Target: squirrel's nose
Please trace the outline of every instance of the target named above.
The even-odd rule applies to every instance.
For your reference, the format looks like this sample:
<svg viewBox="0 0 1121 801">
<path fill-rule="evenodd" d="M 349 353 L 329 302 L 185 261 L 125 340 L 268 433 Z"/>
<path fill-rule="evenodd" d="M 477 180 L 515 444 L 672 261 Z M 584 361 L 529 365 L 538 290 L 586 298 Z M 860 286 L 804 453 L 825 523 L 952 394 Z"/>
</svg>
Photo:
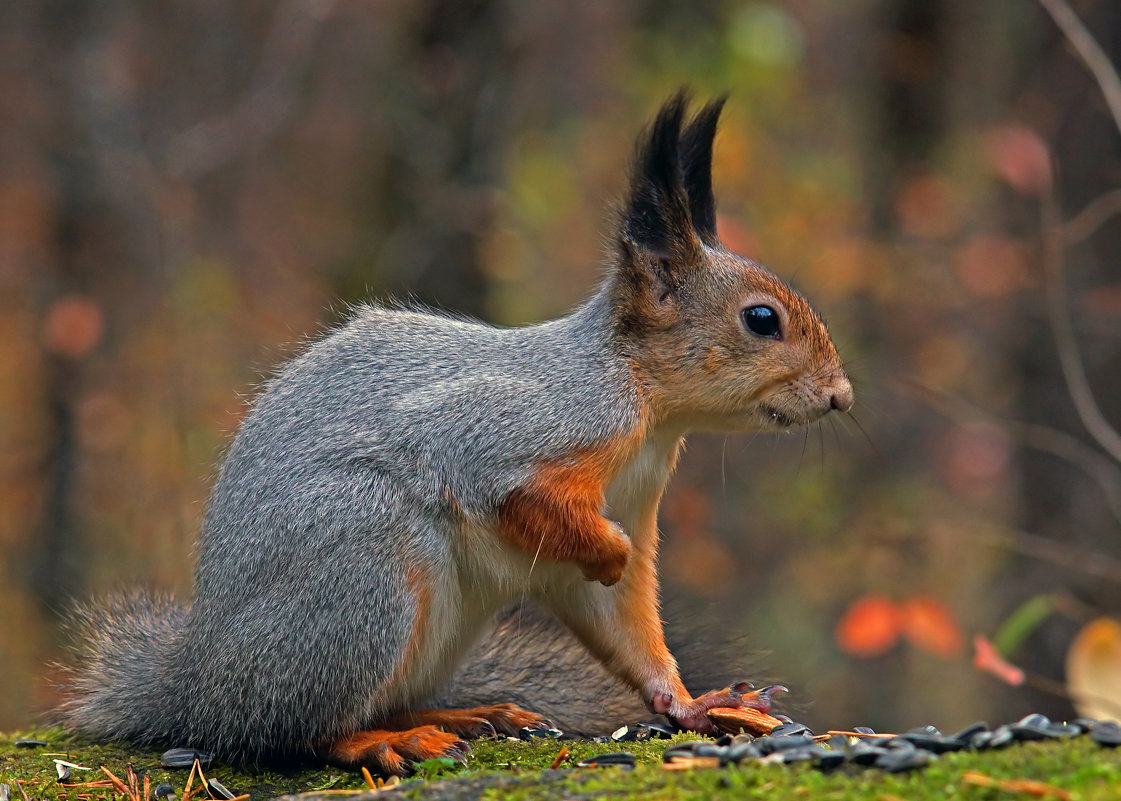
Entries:
<svg viewBox="0 0 1121 801">
<path fill-rule="evenodd" d="M 854 392 L 851 383 L 846 376 L 841 375 L 834 380 L 830 396 L 830 403 L 831 409 L 842 412 L 846 412 L 850 410 L 854 403 Z"/>
</svg>

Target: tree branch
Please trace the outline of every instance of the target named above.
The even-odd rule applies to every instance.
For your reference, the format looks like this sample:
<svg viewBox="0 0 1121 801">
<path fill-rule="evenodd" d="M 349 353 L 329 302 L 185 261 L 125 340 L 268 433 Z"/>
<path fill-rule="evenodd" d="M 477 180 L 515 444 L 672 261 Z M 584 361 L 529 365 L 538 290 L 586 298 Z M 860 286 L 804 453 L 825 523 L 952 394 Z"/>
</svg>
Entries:
<svg viewBox="0 0 1121 801">
<path fill-rule="evenodd" d="M 997 546 L 1006 548 L 1014 552 L 1070 571 L 1116 583 L 1121 583 L 1121 561 L 1103 552 L 1021 530 L 982 530 L 977 534 L 981 540 Z"/>
<path fill-rule="evenodd" d="M 1090 202 L 1075 216 L 1063 226 L 1063 244 L 1068 245 L 1077 244 L 1089 238 L 1109 219 L 1113 216 L 1121 213 L 1121 189 L 1116 189 L 1104 193 Z"/>
<path fill-rule="evenodd" d="M 1090 33 L 1065 0 L 1039 0 L 1040 4 L 1047 12 L 1092 74 L 1099 86 L 1106 101 L 1117 128 L 1121 132 L 1121 79 L 1107 56 Z"/>
<path fill-rule="evenodd" d="M 1093 447 L 1066 433 L 1052 427 L 1002 418 L 959 398 L 913 382 L 904 382 L 904 389 L 927 403 L 937 412 L 959 425 L 980 422 L 1001 427 L 1009 432 L 1025 445 L 1064 460 L 1081 471 L 1098 485 L 1103 492 L 1106 504 L 1116 520 L 1121 524 L 1121 466 Z"/>
<path fill-rule="evenodd" d="M 1074 334 L 1063 276 L 1063 252 L 1062 227 L 1056 202 L 1052 193 L 1043 197 L 1041 204 L 1042 224 L 1043 263 L 1049 319 L 1068 391 L 1083 425 L 1097 443 L 1114 459 L 1121 463 L 1121 436 L 1104 417 L 1092 392 Z"/>
<path fill-rule="evenodd" d="M 310 2 L 303 0 L 289 0 L 277 7 L 271 28 L 263 44 L 260 59 L 251 88 L 242 100 L 230 111 L 200 122 L 171 139 L 165 155 L 166 167 L 174 174 L 191 179 L 196 179 L 232 161 L 243 153 L 257 148 L 279 130 L 288 118 L 296 101 L 296 83 L 312 59 L 318 32 L 333 8 L 333 0 Z"/>
</svg>

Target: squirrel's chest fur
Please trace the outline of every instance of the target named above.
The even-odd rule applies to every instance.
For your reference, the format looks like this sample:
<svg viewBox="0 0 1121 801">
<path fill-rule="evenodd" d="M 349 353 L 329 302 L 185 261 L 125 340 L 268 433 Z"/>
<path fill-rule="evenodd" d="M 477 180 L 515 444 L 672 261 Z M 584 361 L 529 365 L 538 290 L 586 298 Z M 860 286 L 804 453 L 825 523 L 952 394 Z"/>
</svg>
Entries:
<svg viewBox="0 0 1121 801">
<path fill-rule="evenodd" d="M 583 584 L 579 569 L 573 564 L 537 559 L 528 551 L 505 544 L 498 530 L 499 521 L 492 517 L 476 521 L 466 521 L 464 534 L 454 540 L 459 544 L 457 566 L 466 580 L 463 587 L 465 597 L 480 593 L 496 593 L 508 599 L 554 593 L 571 584 Z M 659 501 L 675 465 L 681 442 L 680 432 L 654 429 L 638 442 L 615 464 L 601 489 L 604 499 L 601 511 L 605 517 L 618 523 L 638 551 L 653 552 L 657 546 L 656 512 Z"/>
</svg>

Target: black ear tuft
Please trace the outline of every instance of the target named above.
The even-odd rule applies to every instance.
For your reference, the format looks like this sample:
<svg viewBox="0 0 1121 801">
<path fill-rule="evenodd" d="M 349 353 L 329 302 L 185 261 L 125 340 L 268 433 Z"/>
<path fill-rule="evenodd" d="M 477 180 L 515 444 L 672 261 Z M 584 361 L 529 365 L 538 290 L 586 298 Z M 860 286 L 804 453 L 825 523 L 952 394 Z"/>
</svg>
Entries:
<svg viewBox="0 0 1121 801">
<path fill-rule="evenodd" d="M 683 238 L 688 238 L 692 227 L 689 216 L 689 201 L 686 193 L 681 158 L 681 131 L 688 100 L 687 91 L 681 90 L 668 100 L 639 140 L 622 230 L 623 239 L 650 252 L 659 259 L 668 260 L 679 250 Z"/>
<path fill-rule="evenodd" d="M 723 95 L 705 106 L 692 120 L 681 135 L 680 157 L 693 228 L 704 243 L 711 246 L 717 243 L 715 200 L 713 191 L 711 174 L 714 139 L 720 114 L 728 96 Z"/>
</svg>

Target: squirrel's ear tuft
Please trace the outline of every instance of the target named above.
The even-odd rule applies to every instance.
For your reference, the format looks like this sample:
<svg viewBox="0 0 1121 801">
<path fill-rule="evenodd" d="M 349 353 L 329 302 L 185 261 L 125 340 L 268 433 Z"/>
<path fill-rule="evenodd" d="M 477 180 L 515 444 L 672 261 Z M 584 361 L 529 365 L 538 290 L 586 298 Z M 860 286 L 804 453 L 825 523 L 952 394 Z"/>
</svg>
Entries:
<svg viewBox="0 0 1121 801">
<path fill-rule="evenodd" d="M 712 185 L 712 166 L 713 144 L 721 112 L 728 96 L 722 95 L 705 106 L 692 120 L 681 135 L 680 157 L 693 228 L 703 242 L 709 246 L 717 244 L 715 200 Z"/>
<path fill-rule="evenodd" d="M 662 261 L 675 261 L 691 253 L 696 245 L 690 213 L 690 202 L 685 186 L 685 176 L 681 160 L 682 126 L 688 101 L 687 91 L 681 90 L 667 101 L 639 139 L 620 231 L 621 244 L 635 256 L 634 250 L 643 251 Z"/>
</svg>

